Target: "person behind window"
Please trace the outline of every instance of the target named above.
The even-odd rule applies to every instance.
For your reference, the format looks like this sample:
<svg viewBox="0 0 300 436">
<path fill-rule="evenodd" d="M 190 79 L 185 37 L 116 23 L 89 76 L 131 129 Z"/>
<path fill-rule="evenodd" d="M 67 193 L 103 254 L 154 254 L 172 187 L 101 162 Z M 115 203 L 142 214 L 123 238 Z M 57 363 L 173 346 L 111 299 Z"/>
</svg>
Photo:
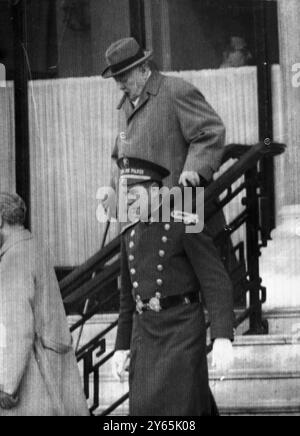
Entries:
<svg viewBox="0 0 300 436">
<path fill-rule="evenodd" d="M 246 41 L 244 37 L 238 36 L 231 36 L 230 41 L 223 52 L 223 61 L 220 68 L 236 68 L 246 66 L 250 64 L 253 57 L 249 49 Z"/>
</svg>

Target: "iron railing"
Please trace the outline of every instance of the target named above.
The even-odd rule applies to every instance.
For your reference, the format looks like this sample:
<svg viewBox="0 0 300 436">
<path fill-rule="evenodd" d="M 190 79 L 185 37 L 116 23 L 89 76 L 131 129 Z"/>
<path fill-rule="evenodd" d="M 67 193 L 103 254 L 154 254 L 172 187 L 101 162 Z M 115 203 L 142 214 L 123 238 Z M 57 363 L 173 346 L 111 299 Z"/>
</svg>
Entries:
<svg viewBox="0 0 300 436">
<path fill-rule="evenodd" d="M 249 329 L 248 334 L 260 334 L 267 333 L 268 327 L 262 317 L 262 305 L 266 300 L 266 290 L 263 286 L 259 271 L 259 260 L 261 247 L 267 245 L 262 233 L 261 223 L 263 219 L 264 211 L 261 207 L 262 179 L 260 168 L 260 162 L 267 157 L 271 157 L 284 153 L 285 145 L 274 143 L 267 145 L 260 143 L 252 146 L 233 144 L 227 146 L 223 163 L 235 159 L 230 167 L 215 181 L 205 189 L 205 219 L 207 223 L 227 205 L 239 197 L 243 207 L 231 221 L 222 228 L 215 238 L 215 243 L 219 247 L 222 258 L 233 282 L 235 303 L 240 309 L 235 322 L 235 328 L 249 318 Z M 70 274 L 59 283 L 67 313 L 82 313 L 81 318 L 71 328 L 71 332 L 82 329 L 86 322 L 118 296 L 117 279 L 120 273 L 120 237 L 117 237 L 83 265 Z M 78 362 L 82 362 L 85 394 L 92 401 L 91 412 L 95 411 L 100 405 L 99 395 L 100 369 L 113 355 L 113 351 L 106 355 L 106 336 L 118 325 L 116 320 L 93 339 L 78 350 L 77 355 Z M 128 393 L 100 414 L 109 415 L 128 399 Z M 234 246 L 231 240 L 232 235 L 243 227 L 245 237 Z M 93 383 L 93 397 L 90 391 L 91 378 Z M 85 303 L 88 298 L 89 303 L 88 307 Z M 209 345 L 208 352 L 212 349 Z"/>
</svg>

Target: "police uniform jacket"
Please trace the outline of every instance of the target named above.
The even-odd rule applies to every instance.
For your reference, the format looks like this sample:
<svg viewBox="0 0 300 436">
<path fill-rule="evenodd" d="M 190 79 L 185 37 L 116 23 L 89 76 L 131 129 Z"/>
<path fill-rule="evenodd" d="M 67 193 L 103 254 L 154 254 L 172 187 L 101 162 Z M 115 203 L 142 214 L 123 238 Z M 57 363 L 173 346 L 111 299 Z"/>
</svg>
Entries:
<svg viewBox="0 0 300 436">
<path fill-rule="evenodd" d="M 183 222 L 173 222 L 167 223 L 158 222 L 150 223 L 139 222 L 124 229 L 121 243 L 122 271 L 121 276 L 122 280 L 120 304 L 120 313 L 116 345 L 116 350 L 126 350 L 130 348 L 133 315 L 136 305 L 135 301 L 138 296 L 143 300 L 151 299 L 158 291 L 164 297 L 201 291 L 201 296 L 208 310 L 211 323 L 211 332 L 212 338 L 233 338 L 233 306 L 232 285 L 207 228 L 202 233 L 186 233 L 186 228 Z"/>
</svg>

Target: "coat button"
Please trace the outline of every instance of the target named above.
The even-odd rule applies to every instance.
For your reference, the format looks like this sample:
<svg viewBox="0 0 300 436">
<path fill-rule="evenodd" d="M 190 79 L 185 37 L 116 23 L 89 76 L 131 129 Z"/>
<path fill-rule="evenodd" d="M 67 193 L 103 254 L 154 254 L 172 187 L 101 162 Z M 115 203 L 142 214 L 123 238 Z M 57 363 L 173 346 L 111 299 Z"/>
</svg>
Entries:
<svg viewBox="0 0 300 436">
<path fill-rule="evenodd" d="M 132 268 L 130 271 L 131 275 L 135 275 L 136 273 L 136 269 Z"/>
<path fill-rule="evenodd" d="M 169 231 L 171 227 L 170 224 L 165 224 L 164 229 L 167 231 Z"/>
<path fill-rule="evenodd" d="M 132 230 L 131 235 L 131 237 L 134 237 L 135 235 L 135 230 Z"/>
<path fill-rule="evenodd" d="M 157 270 L 160 272 L 162 272 L 164 269 L 163 265 L 159 264 L 158 266 L 157 264 Z"/>
<path fill-rule="evenodd" d="M 131 248 L 131 250 L 134 246 L 135 245 L 133 241 L 132 240 L 129 244 L 129 248 Z"/>
<path fill-rule="evenodd" d="M 134 282 L 133 284 L 133 288 L 136 289 L 139 287 L 139 283 L 138 282 Z"/>
<path fill-rule="evenodd" d="M 169 242 L 168 241 L 168 238 L 165 236 L 162 237 L 162 242 L 165 243 Z"/>
<path fill-rule="evenodd" d="M 165 251 L 163 250 L 159 250 L 159 255 L 162 259 L 165 255 Z"/>
<path fill-rule="evenodd" d="M 156 282 L 158 286 L 162 286 L 163 284 L 163 280 L 161 279 L 157 279 Z"/>
<path fill-rule="evenodd" d="M 134 261 L 135 259 L 134 255 L 129 255 L 129 257 L 128 257 L 130 262 Z"/>
</svg>

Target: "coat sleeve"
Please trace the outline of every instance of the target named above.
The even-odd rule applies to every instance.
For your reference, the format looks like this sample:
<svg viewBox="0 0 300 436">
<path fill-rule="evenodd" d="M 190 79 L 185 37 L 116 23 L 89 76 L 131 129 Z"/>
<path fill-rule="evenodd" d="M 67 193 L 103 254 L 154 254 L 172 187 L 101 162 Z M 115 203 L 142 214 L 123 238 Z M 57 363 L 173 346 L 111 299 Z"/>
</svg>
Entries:
<svg viewBox="0 0 300 436">
<path fill-rule="evenodd" d="M 132 331 L 133 315 L 135 308 L 135 304 L 132 295 L 132 288 L 130 275 L 129 271 L 125 244 L 123 236 L 121 239 L 121 282 L 120 305 L 120 311 L 118 324 L 116 344 L 115 349 L 118 350 L 129 350 L 130 348 L 131 337 Z"/>
<path fill-rule="evenodd" d="M 27 268 L 27 263 L 26 259 L 11 256 L 1 267 L 0 309 L 0 321 L 2 333 L 2 339 L 0 347 L 0 390 L 8 394 L 13 395 L 17 394 L 19 386 L 25 372 L 33 346 L 35 333 L 34 330 L 34 324 L 33 303 L 35 290 L 34 281 L 30 268 Z"/>
<path fill-rule="evenodd" d="M 174 103 L 176 111 L 183 135 L 189 147 L 187 156 L 183 171 L 197 171 L 205 180 L 210 181 L 215 173 L 220 167 L 224 151 L 225 135 L 225 128 L 223 123 L 212 107 L 208 104 L 203 96 L 197 88 L 183 81 L 181 86 L 176 87 Z"/>
<path fill-rule="evenodd" d="M 199 281 L 203 297 L 205 301 L 211 323 L 211 336 L 212 340 L 219 338 L 226 338 L 233 339 L 233 324 L 234 320 L 233 303 L 233 290 L 231 281 L 220 258 L 211 236 L 205 231 L 198 233 L 184 234 L 184 249 L 191 263 Z"/>
</svg>

